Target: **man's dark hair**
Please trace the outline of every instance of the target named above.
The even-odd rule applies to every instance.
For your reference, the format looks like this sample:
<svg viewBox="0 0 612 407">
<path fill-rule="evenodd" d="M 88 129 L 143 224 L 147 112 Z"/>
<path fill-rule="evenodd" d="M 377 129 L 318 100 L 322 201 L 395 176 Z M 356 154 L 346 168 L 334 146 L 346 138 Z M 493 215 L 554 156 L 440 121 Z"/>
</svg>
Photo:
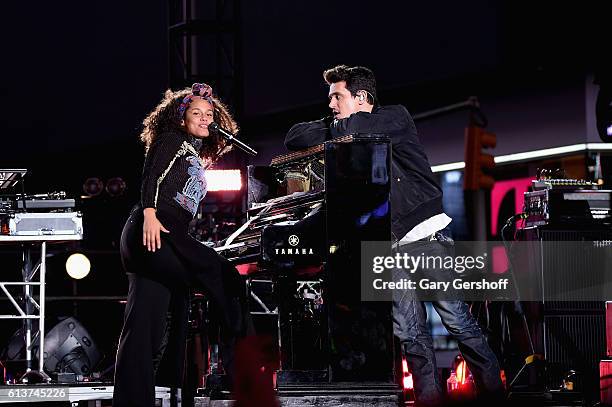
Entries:
<svg viewBox="0 0 612 407">
<path fill-rule="evenodd" d="M 363 90 L 367 92 L 367 97 L 368 103 L 374 105 L 377 100 L 376 87 L 376 80 L 373 72 L 368 68 L 360 66 L 351 67 L 344 65 L 339 65 L 335 67 L 324 71 L 323 76 L 328 85 L 342 81 L 346 81 L 346 88 L 348 89 L 352 96 L 356 96 L 357 91 Z"/>
</svg>

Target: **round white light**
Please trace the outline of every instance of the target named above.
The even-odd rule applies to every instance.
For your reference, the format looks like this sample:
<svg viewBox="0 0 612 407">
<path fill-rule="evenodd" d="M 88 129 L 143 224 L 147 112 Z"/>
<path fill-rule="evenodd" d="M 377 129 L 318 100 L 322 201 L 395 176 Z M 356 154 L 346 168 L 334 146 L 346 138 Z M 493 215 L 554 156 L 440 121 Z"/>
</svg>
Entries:
<svg viewBox="0 0 612 407">
<path fill-rule="evenodd" d="M 91 264 L 89 259 L 84 255 L 80 253 L 74 253 L 67 258 L 66 265 L 66 269 L 69 276 L 75 279 L 81 279 L 85 277 L 89 274 L 91 268 Z"/>
</svg>

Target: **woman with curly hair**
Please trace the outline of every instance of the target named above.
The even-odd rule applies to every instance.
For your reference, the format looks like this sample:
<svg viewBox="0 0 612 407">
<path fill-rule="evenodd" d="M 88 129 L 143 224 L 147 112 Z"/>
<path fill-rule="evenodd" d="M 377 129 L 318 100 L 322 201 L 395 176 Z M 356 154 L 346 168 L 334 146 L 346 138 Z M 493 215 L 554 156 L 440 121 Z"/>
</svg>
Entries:
<svg viewBox="0 0 612 407">
<path fill-rule="evenodd" d="M 244 289 L 238 272 L 229 261 L 188 235 L 188 227 L 207 191 L 205 171 L 229 149 L 220 136 L 209 131 L 208 125 L 213 122 L 235 133 L 239 129 L 224 104 L 213 95 L 209 85 L 195 83 L 192 88 L 173 92 L 168 89 L 161 103 L 143 120 L 144 129 L 140 136 L 145 145 L 146 155 L 142 176 L 141 201 L 132 211 L 122 232 L 120 248 L 122 262 L 129 278 L 129 291 L 118 349 L 115 369 L 114 406 L 153 406 L 156 378 L 162 380 L 161 371 L 166 372 L 165 385 L 179 387 L 182 379 L 187 321 L 188 289 L 192 287 L 203 289 L 218 310 L 222 333 L 221 354 L 226 373 L 231 381 L 233 374 L 233 349 L 236 339 L 245 335 L 248 315 L 245 309 Z"/>
</svg>

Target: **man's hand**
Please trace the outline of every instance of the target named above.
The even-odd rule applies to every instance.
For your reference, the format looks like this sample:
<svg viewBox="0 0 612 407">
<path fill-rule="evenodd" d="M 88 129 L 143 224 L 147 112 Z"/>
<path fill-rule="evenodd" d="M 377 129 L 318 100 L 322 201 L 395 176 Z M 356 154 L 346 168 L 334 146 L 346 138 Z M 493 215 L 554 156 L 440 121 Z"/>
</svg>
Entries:
<svg viewBox="0 0 612 407">
<path fill-rule="evenodd" d="M 166 233 L 170 233 L 160 222 L 156 217 L 156 213 L 154 208 L 145 208 L 143 212 L 144 213 L 143 232 L 143 245 L 147 247 L 148 251 L 155 252 L 155 250 L 161 248 L 161 235 L 160 230 Z"/>
</svg>

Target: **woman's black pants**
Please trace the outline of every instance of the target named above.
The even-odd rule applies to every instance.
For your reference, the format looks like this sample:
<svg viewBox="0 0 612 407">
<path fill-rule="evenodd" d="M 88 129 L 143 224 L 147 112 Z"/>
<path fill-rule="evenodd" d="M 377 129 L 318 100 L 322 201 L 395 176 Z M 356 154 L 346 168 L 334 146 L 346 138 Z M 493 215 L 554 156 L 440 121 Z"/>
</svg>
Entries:
<svg viewBox="0 0 612 407">
<path fill-rule="evenodd" d="M 236 338 L 244 335 L 248 316 L 245 307 L 245 290 L 240 275 L 230 262 L 218 255 L 215 251 L 187 235 L 186 225 L 178 225 L 158 212 L 158 218 L 171 233 L 162 233 L 161 249 L 149 253 L 142 244 L 142 209 L 135 207 L 126 223 L 121 237 L 121 254 L 124 267 L 128 273 L 129 289 L 122 332 L 120 337 L 116 361 L 113 406 L 154 406 L 154 385 L 180 387 L 182 380 L 186 338 L 190 288 L 204 291 L 215 305 L 222 330 L 222 357 L 224 367 L 231 381 L 233 377 L 233 348 Z"/>
</svg>

